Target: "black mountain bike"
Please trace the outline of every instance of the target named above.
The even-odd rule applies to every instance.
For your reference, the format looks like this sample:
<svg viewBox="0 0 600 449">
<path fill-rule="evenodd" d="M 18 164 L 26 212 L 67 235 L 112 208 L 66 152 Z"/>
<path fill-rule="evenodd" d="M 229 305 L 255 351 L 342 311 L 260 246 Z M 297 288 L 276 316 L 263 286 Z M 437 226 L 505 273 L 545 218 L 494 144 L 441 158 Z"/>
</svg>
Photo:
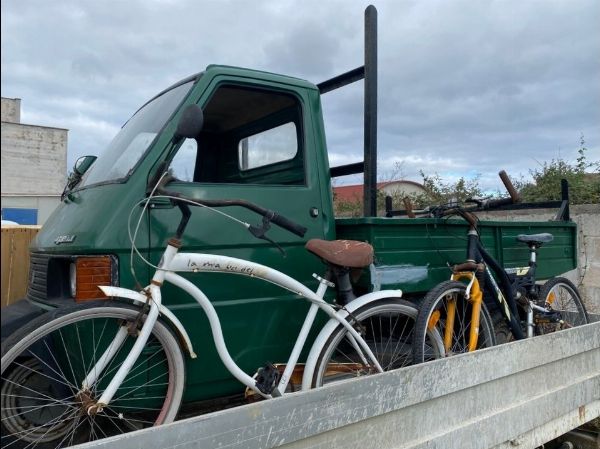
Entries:
<svg viewBox="0 0 600 449">
<path fill-rule="evenodd" d="M 467 236 L 467 261 L 452 267 L 451 280 L 441 283 L 427 293 L 420 306 L 413 337 L 413 355 L 415 363 L 471 351 L 496 344 L 494 337 L 504 335 L 508 338 L 522 339 L 588 323 L 588 317 L 583 303 L 577 289 L 568 279 L 554 276 L 541 285 L 536 283 L 537 251 L 544 244 L 553 241 L 552 234 L 519 235 L 516 240 L 530 247 L 530 255 L 528 267 L 505 269 L 486 251 L 481 242 L 478 230 L 478 219 L 474 212 L 517 202 L 519 197 L 505 172 L 501 170 L 500 175 L 511 197 L 479 201 L 475 207 L 439 206 L 430 211 L 433 217 L 461 216 L 469 225 Z M 491 304 L 496 303 L 495 312 L 505 319 L 491 320 L 486 303 Z M 430 335 L 438 335 L 443 341 L 443 345 L 429 341 Z M 496 325 L 495 331 L 489 321 Z"/>
</svg>

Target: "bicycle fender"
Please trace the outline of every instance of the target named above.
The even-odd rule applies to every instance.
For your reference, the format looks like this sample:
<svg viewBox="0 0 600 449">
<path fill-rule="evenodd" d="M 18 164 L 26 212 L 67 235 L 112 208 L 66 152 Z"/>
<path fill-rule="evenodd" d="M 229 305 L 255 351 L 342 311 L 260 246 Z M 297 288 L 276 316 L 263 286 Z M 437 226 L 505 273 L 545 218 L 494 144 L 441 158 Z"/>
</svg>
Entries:
<svg viewBox="0 0 600 449">
<path fill-rule="evenodd" d="M 197 355 L 193 349 L 190 337 L 179 319 L 167 308 L 162 303 L 159 308 L 159 312 L 166 320 L 170 322 L 176 330 L 178 334 L 183 341 L 188 352 L 191 358 L 197 358 Z M 139 304 L 145 304 L 147 301 L 147 297 L 142 293 L 120 287 L 104 286 L 98 286 L 108 297 L 118 297 L 130 299 Z"/>
<path fill-rule="evenodd" d="M 338 310 L 335 314 L 336 318 L 331 318 L 324 326 L 316 338 L 312 346 L 306 361 L 302 381 L 302 390 L 307 390 L 311 388 L 312 381 L 318 357 L 324 345 L 339 324 L 341 320 L 345 320 L 349 314 L 370 303 L 377 300 L 387 298 L 401 298 L 402 294 L 402 290 L 381 290 L 383 291 L 373 292 L 359 297 L 347 304 L 344 309 Z"/>
</svg>

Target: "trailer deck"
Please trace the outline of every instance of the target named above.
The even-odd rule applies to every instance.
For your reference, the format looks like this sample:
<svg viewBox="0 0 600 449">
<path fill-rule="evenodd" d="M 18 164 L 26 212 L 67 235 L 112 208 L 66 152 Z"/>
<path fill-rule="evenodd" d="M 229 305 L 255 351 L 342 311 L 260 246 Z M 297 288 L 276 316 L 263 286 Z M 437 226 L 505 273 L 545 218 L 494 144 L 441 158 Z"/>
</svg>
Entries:
<svg viewBox="0 0 600 449">
<path fill-rule="evenodd" d="M 82 445 L 77 448 L 163 449 L 222 448 L 257 449 L 280 447 L 290 448 L 398 448 L 425 449 L 507 448 L 532 449 L 600 416 L 600 321 L 557 333 L 510 343 L 475 352 L 381 374 L 351 380 L 309 391 L 213 413 Z"/>
</svg>

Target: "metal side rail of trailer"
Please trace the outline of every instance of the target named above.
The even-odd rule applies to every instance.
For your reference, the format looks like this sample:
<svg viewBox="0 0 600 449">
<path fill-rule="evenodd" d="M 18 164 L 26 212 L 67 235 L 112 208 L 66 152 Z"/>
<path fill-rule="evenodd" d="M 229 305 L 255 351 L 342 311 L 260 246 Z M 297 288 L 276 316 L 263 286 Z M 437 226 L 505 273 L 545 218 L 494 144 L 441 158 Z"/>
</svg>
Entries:
<svg viewBox="0 0 600 449">
<path fill-rule="evenodd" d="M 164 449 L 231 448 L 247 449 L 270 448 L 414 448 L 467 449 L 472 448 L 519 449 L 534 448 L 600 416 L 600 321 L 587 325 L 551 334 L 377 375 L 350 380 L 318 389 L 187 419 L 163 426 L 143 430 L 82 445 L 76 448 Z"/>
</svg>

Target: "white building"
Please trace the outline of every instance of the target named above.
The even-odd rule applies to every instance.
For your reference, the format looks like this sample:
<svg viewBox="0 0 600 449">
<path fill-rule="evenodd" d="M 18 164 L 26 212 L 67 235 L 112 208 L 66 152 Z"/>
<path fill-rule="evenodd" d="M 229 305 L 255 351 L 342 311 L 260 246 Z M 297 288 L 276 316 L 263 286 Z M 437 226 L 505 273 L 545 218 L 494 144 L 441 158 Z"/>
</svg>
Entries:
<svg viewBox="0 0 600 449">
<path fill-rule="evenodd" d="M 15 221 L 21 224 L 43 224 L 55 208 L 60 202 L 60 196 L 65 185 L 67 173 L 67 129 L 22 124 L 20 120 L 21 99 L 1 98 L 1 196 L 2 218 Z"/>
</svg>

